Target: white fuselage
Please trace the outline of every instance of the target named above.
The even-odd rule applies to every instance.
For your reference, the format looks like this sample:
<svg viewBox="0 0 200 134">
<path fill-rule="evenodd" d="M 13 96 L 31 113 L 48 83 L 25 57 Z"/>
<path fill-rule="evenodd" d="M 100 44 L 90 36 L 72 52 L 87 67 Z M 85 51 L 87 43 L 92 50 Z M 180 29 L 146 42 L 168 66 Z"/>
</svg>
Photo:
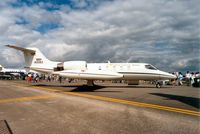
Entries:
<svg viewBox="0 0 200 134">
<path fill-rule="evenodd" d="M 75 78 L 92 80 L 92 79 L 96 80 L 100 79 L 102 80 L 117 79 L 136 80 L 160 80 L 165 79 L 163 80 L 170 79 L 175 79 L 175 76 L 169 73 L 161 71 L 152 66 L 152 65 L 144 63 L 87 63 L 85 67 L 85 68 L 80 69 L 76 69 L 76 66 L 74 66 L 74 70 L 71 66 L 70 70 L 66 69 L 62 71 L 53 72 L 54 74 L 58 74 L 64 77 Z"/>
<path fill-rule="evenodd" d="M 4 68 L 0 71 L 2 72 L 6 72 L 15 73 L 22 73 L 23 71 L 23 73 L 27 72 L 23 69 L 18 69 L 8 68 Z"/>
<path fill-rule="evenodd" d="M 150 64 L 142 63 L 89 63 L 88 65 L 87 63 L 87 68 L 90 70 L 94 69 L 107 70 L 115 72 L 122 74 L 123 74 L 123 79 L 132 80 L 157 80 L 169 78 L 171 79 L 174 78 L 174 75 L 159 70 L 154 67 L 154 69 L 149 69 L 144 66 L 148 65 Z"/>
<path fill-rule="evenodd" d="M 19 69 L 9 68 L 5 68 L 1 66 L 0 67 L 0 72 L 4 74 L 5 75 L 9 75 L 20 76 L 23 72 L 23 74 L 27 72 L 23 69 Z"/>
</svg>

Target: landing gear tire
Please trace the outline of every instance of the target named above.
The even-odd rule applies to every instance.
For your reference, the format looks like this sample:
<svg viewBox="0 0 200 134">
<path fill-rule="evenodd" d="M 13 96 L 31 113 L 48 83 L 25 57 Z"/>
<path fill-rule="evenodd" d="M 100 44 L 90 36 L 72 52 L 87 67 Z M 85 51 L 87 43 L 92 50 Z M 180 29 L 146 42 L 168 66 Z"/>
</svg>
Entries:
<svg viewBox="0 0 200 134">
<path fill-rule="evenodd" d="M 162 84 L 161 83 L 157 81 L 156 84 L 156 88 L 161 88 Z"/>
<path fill-rule="evenodd" d="M 87 82 L 87 86 L 94 86 L 94 84 L 93 80 L 88 80 Z"/>
<path fill-rule="evenodd" d="M 161 86 L 158 82 L 158 84 L 156 84 L 156 88 L 161 88 Z"/>
</svg>

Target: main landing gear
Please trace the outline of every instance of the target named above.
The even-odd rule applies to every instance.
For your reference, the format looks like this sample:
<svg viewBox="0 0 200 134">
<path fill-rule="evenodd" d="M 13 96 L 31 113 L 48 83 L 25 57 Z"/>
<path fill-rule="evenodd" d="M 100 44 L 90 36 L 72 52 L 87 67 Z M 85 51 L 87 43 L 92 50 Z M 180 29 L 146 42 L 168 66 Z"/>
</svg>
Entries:
<svg viewBox="0 0 200 134">
<path fill-rule="evenodd" d="M 87 86 L 94 86 L 94 84 L 93 80 L 88 80 L 87 82 Z"/>
</svg>

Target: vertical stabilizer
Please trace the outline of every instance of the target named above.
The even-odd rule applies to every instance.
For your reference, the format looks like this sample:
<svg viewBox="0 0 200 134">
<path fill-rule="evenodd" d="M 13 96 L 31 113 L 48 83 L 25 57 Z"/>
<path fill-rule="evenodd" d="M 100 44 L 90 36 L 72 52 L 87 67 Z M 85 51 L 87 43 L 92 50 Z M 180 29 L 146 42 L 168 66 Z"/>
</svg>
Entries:
<svg viewBox="0 0 200 134">
<path fill-rule="evenodd" d="M 58 62 L 54 62 L 49 60 L 43 55 L 39 49 L 35 48 L 24 48 L 16 46 L 11 45 L 7 45 L 7 47 L 13 48 L 15 49 L 23 52 L 25 60 L 25 67 L 28 72 L 30 69 L 35 71 L 44 72 L 52 72 L 54 67 L 56 67 L 57 63 Z"/>
<path fill-rule="evenodd" d="M 4 68 L 1 64 L 0 67 L 0 73 Z"/>
</svg>

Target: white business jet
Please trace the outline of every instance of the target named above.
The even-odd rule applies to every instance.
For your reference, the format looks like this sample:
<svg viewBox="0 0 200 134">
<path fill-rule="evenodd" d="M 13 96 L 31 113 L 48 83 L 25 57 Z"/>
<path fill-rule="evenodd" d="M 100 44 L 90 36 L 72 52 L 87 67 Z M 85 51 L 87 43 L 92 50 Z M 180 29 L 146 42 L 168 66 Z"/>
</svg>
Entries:
<svg viewBox="0 0 200 134">
<path fill-rule="evenodd" d="M 6 45 L 6 46 L 23 52 L 25 60 L 25 68 L 33 70 L 39 72 L 44 73 L 55 74 L 61 76 L 61 77 L 74 78 L 87 80 L 87 85 L 91 86 L 92 85 L 94 80 L 124 80 L 133 81 L 137 83 L 140 80 L 159 80 L 174 79 L 177 77 L 167 72 L 166 72 L 158 70 L 158 69 L 151 65 L 146 63 L 109 63 L 111 62 L 105 63 L 88 63 L 85 61 L 75 61 L 57 62 L 51 61 L 46 58 L 40 51 L 39 49 L 35 48 L 24 48 L 12 45 Z M 157 86 L 161 86 L 159 84 L 159 82 Z"/>
<path fill-rule="evenodd" d="M 6 68 L 1 65 L 0 66 L 0 79 L 12 79 L 19 78 L 23 78 L 23 77 L 26 73 L 25 69 L 10 68 Z"/>
<path fill-rule="evenodd" d="M 6 68 L 1 65 L 0 66 L 0 72 L 7 73 L 11 74 L 16 75 L 20 73 L 26 73 L 25 69 L 9 68 Z"/>
</svg>

